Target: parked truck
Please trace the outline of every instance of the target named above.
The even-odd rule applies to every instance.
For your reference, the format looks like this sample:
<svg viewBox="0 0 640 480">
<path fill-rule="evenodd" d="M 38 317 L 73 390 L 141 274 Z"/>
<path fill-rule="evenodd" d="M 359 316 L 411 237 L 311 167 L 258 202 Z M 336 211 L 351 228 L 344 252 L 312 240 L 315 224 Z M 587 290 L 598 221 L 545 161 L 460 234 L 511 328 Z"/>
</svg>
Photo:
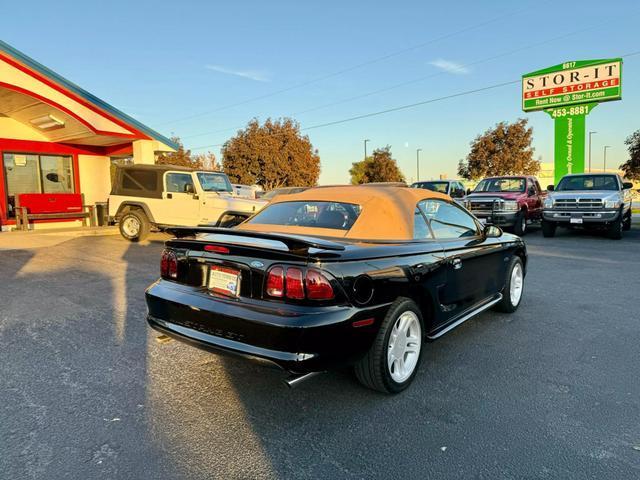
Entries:
<svg viewBox="0 0 640 480">
<path fill-rule="evenodd" d="M 613 239 L 622 239 L 622 232 L 631 228 L 632 215 L 631 211 L 632 197 L 631 191 L 632 183 L 623 181 L 618 174 L 588 173 L 586 174 L 573 174 L 564 176 L 555 188 L 553 184 L 548 186 L 549 194 L 544 201 L 542 228 L 544 237 L 554 237 L 557 226 L 573 228 L 598 229 L 606 231 L 609 237 Z"/>
<path fill-rule="evenodd" d="M 512 230 L 516 234 L 521 236 L 526 233 L 530 225 L 541 221 L 543 201 L 546 195 L 542 190 L 537 179 L 533 176 L 500 176 L 486 178 L 479 182 L 475 189 L 465 196 L 465 206 L 470 211 L 483 223 L 492 224 Z"/>
</svg>

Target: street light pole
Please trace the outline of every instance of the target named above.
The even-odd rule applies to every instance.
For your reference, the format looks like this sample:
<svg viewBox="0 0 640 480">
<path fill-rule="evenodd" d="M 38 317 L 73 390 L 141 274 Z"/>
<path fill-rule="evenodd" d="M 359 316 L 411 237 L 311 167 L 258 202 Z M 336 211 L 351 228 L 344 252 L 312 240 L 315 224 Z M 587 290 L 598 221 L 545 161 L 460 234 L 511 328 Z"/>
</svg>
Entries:
<svg viewBox="0 0 640 480">
<path fill-rule="evenodd" d="M 423 149 L 419 148 L 416 151 L 416 160 L 417 172 L 416 181 L 419 181 L 419 155 L 422 150 Z"/>
<path fill-rule="evenodd" d="M 369 139 L 365 139 L 364 142 L 364 157 L 365 161 L 367 157 L 367 142 L 371 142 L 370 141 Z"/>
<path fill-rule="evenodd" d="M 592 139 L 592 135 L 598 133 L 595 131 L 589 131 L 588 153 L 588 172 L 591 172 L 591 151 Z"/>
<path fill-rule="evenodd" d="M 613 147 L 606 145 L 603 150 L 604 150 L 603 161 L 603 172 L 606 173 L 606 167 L 607 149 Z"/>
</svg>

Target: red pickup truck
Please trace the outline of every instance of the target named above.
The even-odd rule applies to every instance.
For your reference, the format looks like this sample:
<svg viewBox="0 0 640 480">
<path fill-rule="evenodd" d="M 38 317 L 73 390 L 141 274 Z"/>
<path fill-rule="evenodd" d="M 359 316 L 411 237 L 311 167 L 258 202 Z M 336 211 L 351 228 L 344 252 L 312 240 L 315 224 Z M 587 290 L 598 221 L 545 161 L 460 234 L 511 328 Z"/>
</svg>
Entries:
<svg viewBox="0 0 640 480">
<path fill-rule="evenodd" d="M 501 176 L 482 179 L 473 191 L 469 192 L 465 198 L 465 205 L 480 221 L 511 229 L 517 235 L 524 235 L 531 224 L 541 222 L 543 202 L 547 192 L 543 192 L 537 179 L 533 176 Z"/>
</svg>

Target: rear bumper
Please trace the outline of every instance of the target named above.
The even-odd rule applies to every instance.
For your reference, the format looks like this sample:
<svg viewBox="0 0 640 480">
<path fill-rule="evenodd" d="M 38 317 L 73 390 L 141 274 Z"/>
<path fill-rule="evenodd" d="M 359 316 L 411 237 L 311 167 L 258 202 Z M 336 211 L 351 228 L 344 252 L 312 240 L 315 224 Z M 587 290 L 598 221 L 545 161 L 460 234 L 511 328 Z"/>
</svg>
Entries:
<svg viewBox="0 0 640 480">
<path fill-rule="evenodd" d="M 264 363 L 275 365 L 293 373 L 305 373 L 325 370 L 356 361 L 368 351 L 389 305 L 366 308 L 345 306 L 308 307 L 249 299 L 229 299 L 211 295 L 201 288 L 187 286 L 160 279 L 146 290 L 146 297 L 149 313 L 147 320 L 151 327 L 173 338 L 203 349 L 217 353 L 238 355 Z M 373 325 L 362 327 L 353 327 L 353 322 L 367 318 L 375 318 Z"/>
<path fill-rule="evenodd" d="M 560 224 L 574 225 L 587 224 L 607 224 L 618 219 L 620 213 L 620 209 L 612 210 L 576 211 L 569 211 L 550 209 L 548 210 L 543 210 L 543 220 Z"/>
<path fill-rule="evenodd" d="M 201 349 L 221 354 L 227 354 L 244 357 L 250 360 L 276 367 L 281 368 L 287 363 L 297 363 L 306 358 L 306 354 L 296 354 L 288 352 L 282 352 L 253 346 L 232 340 L 219 337 L 173 323 L 148 315 L 147 320 L 149 325 L 156 330 L 173 338 Z"/>
</svg>

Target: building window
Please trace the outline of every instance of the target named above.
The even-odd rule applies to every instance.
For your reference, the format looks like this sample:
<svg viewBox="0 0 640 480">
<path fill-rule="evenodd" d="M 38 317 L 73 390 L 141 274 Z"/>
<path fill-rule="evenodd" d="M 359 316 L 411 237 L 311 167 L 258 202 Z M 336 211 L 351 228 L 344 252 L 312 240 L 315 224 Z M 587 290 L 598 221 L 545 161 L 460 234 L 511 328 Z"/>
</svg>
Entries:
<svg viewBox="0 0 640 480">
<path fill-rule="evenodd" d="M 8 208 L 10 217 L 15 216 L 15 207 L 17 195 L 25 193 L 74 193 L 74 175 L 71 156 L 43 155 L 11 153 L 4 153 L 3 158 L 4 172 L 5 176 Z"/>
</svg>

